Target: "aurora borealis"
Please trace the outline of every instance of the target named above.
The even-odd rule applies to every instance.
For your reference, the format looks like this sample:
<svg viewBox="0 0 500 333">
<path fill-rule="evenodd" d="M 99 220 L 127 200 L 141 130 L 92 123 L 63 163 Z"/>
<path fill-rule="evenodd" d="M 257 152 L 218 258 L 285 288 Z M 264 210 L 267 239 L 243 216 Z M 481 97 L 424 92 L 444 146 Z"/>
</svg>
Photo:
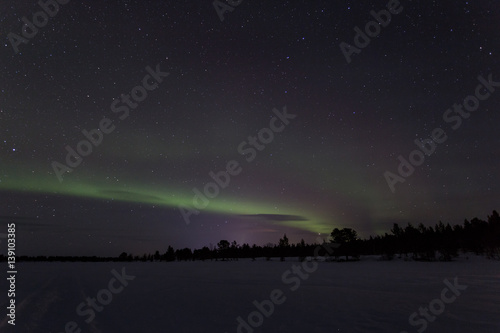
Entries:
<svg viewBox="0 0 500 333">
<path fill-rule="evenodd" d="M 362 237 L 388 232 L 393 223 L 462 223 L 464 218 L 483 217 L 499 206 L 500 138 L 498 134 L 500 90 L 495 92 L 453 132 L 441 117 L 453 103 L 460 103 L 476 89 L 478 75 L 500 81 L 498 21 L 500 6 L 491 1 L 401 1 L 402 9 L 349 64 L 338 45 L 353 42 L 356 27 L 364 28 L 372 10 L 379 11 L 386 5 L 374 2 L 322 1 L 243 2 L 221 21 L 211 2 L 114 1 L 69 1 L 29 42 L 20 44 L 17 55 L 7 37 L 11 32 L 21 35 L 22 19 L 42 9 L 34 1 L 6 1 L 1 4 L 0 33 L 4 41 L 0 48 L 2 75 L 0 79 L 0 228 L 13 221 L 17 223 L 19 254 L 117 255 L 124 251 L 139 254 L 174 247 L 202 247 L 224 239 L 261 244 L 276 242 L 286 232 L 292 242 L 327 237 L 334 227 L 354 227 Z M 397 172 L 399 158 L 418 148 L 414 141 L 427 139 L 434 128 L 442 126 L 449 136 L 393 194 L 384 177 L 385 171 Z M 52 162 L 64 163 L 70 146 L 75 150 L 86 134 L 99 127 L 104 118 L 114 130 L 104 133 L 99 144 L 59 181 Z M 202 191 L 218 172 L 226 170 L 229 161 L 236 161 L 241 169 L 201 210 L 193 205 L 194 189 Z M 271 122 L 284 107 L 295 117 L 277 131 L 282 121 Z M 144 76 L 157 68 L 169 74 L 160 81 Z M 187 224 L 178 207 L 199 210 Z"/>
</svg>

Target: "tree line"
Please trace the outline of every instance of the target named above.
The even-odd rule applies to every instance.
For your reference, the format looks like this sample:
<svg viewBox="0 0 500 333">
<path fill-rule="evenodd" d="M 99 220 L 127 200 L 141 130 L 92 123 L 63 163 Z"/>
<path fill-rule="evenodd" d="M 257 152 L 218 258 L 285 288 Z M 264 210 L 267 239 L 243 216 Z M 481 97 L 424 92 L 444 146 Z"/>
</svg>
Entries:
<svg viewBox="0 0 500 333">
<path fill-rule="evenodd" d="M 328 241 L 339 245 L 327 259 L 341 261 L 359 260 L 361 255 L 379 255 L 381 259 L 391 260 L 396 256 L 403 259 L 423 261 L 449 261 L 458 256 L 460 251 L 465 253 L 470 252 L 479 255 L 484 255 L 492 259 L 500 260 L 500 216 L 495 209 L 486 221 L 475 218 L 470 221 L 466 220 L 460 225 L 443 224 L 440 220 L 435 226 L 426 227 L 422 222 L 417 226 L 408 223 L 404 228 L 395 222 L 389 233 L 383 235 L 371 236 L 367 239 L 360 239 L 353 228 L 334 228 Z M 95 257 L 41 256 L 32 257 L 24 256 L 17 257 L 17 261 L 86 261 L 90 262 L 107 261 L 132 261 L 155 262 L 192 261 L 201 260 L 224 261 L 237 260 L 241 258 L 258 258 L 263 257 L 269 260 L 274 257 L 284 261 L 286 257 L 297 257 L 301 260 L 314 256 L 314 251 L 320 244 L 308 244 L 302 239 L 298 244 L 291 244 L 286 234 L 275 244 L 269 244 L 262 246 L 245 244 L 239 245 L 236 241 L 220 240 L 216 246 L 205 246 L 200 249 L 191 250 L 190 248 L 175 249 L 169 245 L 165 253 L 144 254 L 140 256 L 124 252 L 117 257 Z M 0 261 L 7 261 L 6 257 L 0 254 Z"/>
</svg>

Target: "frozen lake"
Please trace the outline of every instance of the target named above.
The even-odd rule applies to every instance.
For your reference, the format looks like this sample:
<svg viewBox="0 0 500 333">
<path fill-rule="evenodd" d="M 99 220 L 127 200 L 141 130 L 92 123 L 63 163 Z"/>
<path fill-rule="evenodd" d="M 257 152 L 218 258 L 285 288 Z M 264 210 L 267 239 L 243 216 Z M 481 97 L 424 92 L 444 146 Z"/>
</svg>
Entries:
<svg viewBox="0 0 500 333">
<path fill-rule="evenodd" d="M 257 260 L 155 263 L 19 263 L 16 285 L 16 327 L 7 324 L 6 309 L 6 297 L 0 298 L 0 303 L 3 310 L 0 332 L 84 332 L 190 332 L 306 332 L 310 333 L 355 332 L 500 332 L 500 263 L 476 257 L 467 260 L 462 257 L 454 262 L 423 263 L 397 260 L 389 262 L 377 261 L 373 258 L 364 258 L 359 262 L 336 263 L 330 262 L 308 263 L 304 266 L 294 258 L 284 262 Z M 0 283 L 1 294 L 6 294 L 8 287 L 5 277 Z M 408 321 L 412 315 L 413 325 Z M 86 303 L 93 298 L 95 303 Z"/>
</svg>

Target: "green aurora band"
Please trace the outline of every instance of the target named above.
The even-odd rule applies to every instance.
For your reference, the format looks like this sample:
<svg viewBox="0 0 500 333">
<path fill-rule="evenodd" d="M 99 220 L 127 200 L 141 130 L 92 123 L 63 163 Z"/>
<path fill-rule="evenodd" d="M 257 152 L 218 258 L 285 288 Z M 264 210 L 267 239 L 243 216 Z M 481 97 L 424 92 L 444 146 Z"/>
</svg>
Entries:
<svg viewBox="0 0 500 333">
<path fill-rule="evenodd" d="M 0 191 L 9 191 L 50 195 L 61 195 L 102 200 L 109 200 L 139 204 L 147 204 L 175 208 L 195 209 L 193 202 L 194 192 L 176 189 L 164 189 L 169 186 L 147 185 L 125 181 L 121 184 L 108 179 L 102 182 L 87 180 L 83 181 L 68 177 L 61 183 L 56 180 L 55 176 L 48 174 L 43 175 L 34 171 L 24 172 L 18 169 L 9 173 L 9 177 L 5 177 L 0 180 Z M 277 221 L 270 222 L 311 232 L 323 234 L 329 234 L 332 229 L 331 221 L 316 212 L 312 212 L 302 209 L 297 205 L 283 204 L 277 205 L 254 200 L 227 198 L 221 189 L 220 194 L 209 202 L 208 206 L 202 210 L 199 210 L 202 215 L 204 211 L 212 213 L 234 215 L 274 215 L 272 214 L 302 216 L 305 220 Z M 106 179 L 106 177 L 98 177 L 94 176 L 87 179 Z M 192 221 L 200 215 L 192 215 Z M 182 216 L 179 209 L 179 218 L 182 222 Z"/>
</svg>

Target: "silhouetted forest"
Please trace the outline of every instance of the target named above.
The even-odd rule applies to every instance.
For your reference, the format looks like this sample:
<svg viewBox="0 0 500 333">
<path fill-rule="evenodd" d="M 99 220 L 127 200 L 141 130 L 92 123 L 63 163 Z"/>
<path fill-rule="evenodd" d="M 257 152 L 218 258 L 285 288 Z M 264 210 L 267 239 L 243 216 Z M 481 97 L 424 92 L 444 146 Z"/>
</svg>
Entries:
<svg viewBox="0 0 500 333">
<path fill-rule="evenodd" d="M 462 225 L 445 225 L 440 221 L 433 227 L 426 227 L 422 223 L 417 226 L 410 224 L 403 227 L 395 223 L 389 233 L 362 240 L 357 236 L 357 232 L 351 228 L 335 228 L 331 233 L 329 241 L 339 245 L 330 256 L 323 250 L 320 255 L 326 255 L 328 260 L 341 261 L 359 260 L 361 255 L 380 255 L 381 260 L 392 260 L 395 256 L 409 260 L 428 261 L 449 261 L 458 256 L 459 252 L 483 255 L 491 259 L 500 260 L 500 217 L 497 211 L 493 211 L 486 221 L 475 218 L 470 221 L 465 220 Z M 123 252 L 117 257 L 97 257 L 39 256 L 33 257 L 23 256 L 17 257 L 17 261 L 76 261 L 89 262 L 116 261 L 129 262 L 133 261 L 154 262 L 190 261 L 201 260 L 223 261 L 236 260 L 243 258 L 265 258 L 269 260 L 276 258 L 283 260 L 287 257 L 298 257 L 301 261 L 314 256 L 316 248 L 322 244 L 306 244 L 303 239 L 298 244 L 290 244 L 286 233 L 277 244 L 269 244 L 262 246 L 244 244 L 240 245 L 235 241 L 220 240 L 217 245 L 193 250 L 189 248 L 175 249 L 169 246 L 164 254 L 157 251 L 153 254 L 134 255 Z M 7 261 L 6 257 L 0 254 L 0 261 Z"/>
</svg>

